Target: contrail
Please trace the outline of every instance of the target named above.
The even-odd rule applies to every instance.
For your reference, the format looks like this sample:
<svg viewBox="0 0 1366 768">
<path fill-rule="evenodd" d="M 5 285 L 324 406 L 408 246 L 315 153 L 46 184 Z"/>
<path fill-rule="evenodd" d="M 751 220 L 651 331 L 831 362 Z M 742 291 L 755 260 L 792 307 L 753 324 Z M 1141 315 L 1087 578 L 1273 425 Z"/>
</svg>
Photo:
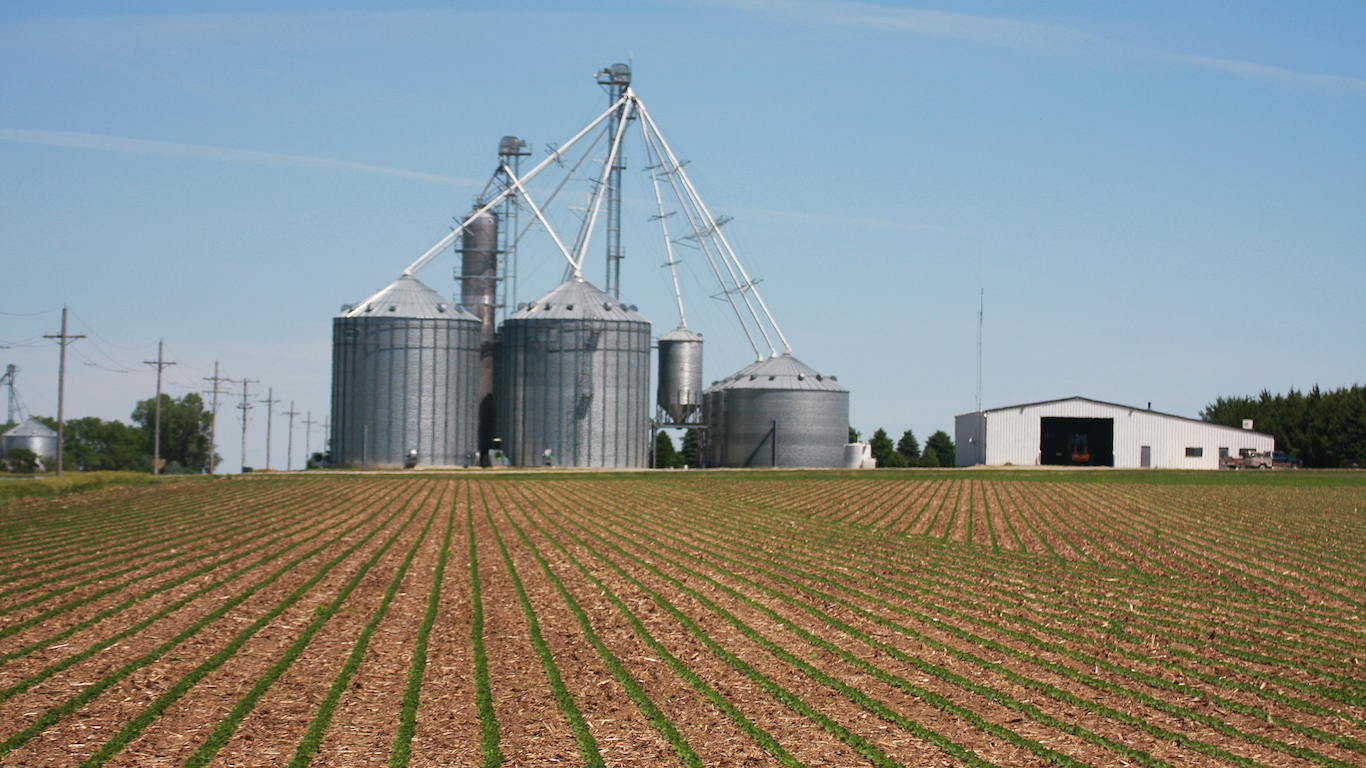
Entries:
<svg viewBox="0 0 1366 768">
<path fill-rule="evenodd" d="M 411 179 L 450 185 L 478 186 L 482 183 L 467 179 L 404 170 L 334 159 L 280 154 L 202 145 L 135 139 L 75 132 L 11 129 L 0 129 L 0 140 L 21 143 L 169 157 L 193 158 L 244 164 L 322 168 Z"/>
</svg>

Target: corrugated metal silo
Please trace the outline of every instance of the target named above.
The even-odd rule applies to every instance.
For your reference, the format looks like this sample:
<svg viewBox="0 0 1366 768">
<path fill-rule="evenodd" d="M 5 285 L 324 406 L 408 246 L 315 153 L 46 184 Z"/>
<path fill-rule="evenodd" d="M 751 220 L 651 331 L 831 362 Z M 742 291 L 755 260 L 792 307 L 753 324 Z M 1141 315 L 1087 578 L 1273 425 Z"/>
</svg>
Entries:
<svg viewBox="0 0 1366 768">
<path fill-rule="evenodd" d="M 476 450 L 479 320 L 414 278 L 405 275 L 355 306 L 347 308 L 334 318 L 332 405 L 332 461 L 345 466 L 402 467 L 410 450 L 416 448 L 419 465 L 458 466 L 469 464 Z"/>
<path fill-rule="evenodd" d="M 30 418 L 8 430 L 0 438 L 0 443 L 4 453 L 17 448 L 27 448 L 39 457 L 45 467 L 54 466 L 57 451 L 58 433 L 35 419 Z"/>
<path fill-rule="evenodd" d="M 707 444 L 708 466 L 733 467 L 842 467 L 848 435 L 848 390 L 831 377 L 823 376 L 787 353 L 754 363 L 703 392 L 703 418 L 709 429 Z"/>
<path fill-rule="evenodd" d="M 500 437 L 513 465 L 530 466 L 547 464 L 545 451 L 551 451 L 550 463 L 560 466 L 609 467 L 646 467 L 649 435 L 650 322 L 634 309 L 579 278 L 574 278 L 506 318 L 501 326 L 497 381 Z"/>
<path fill-rule="evenodd" d="M 699 410 L 702 403 L 702 363 L 703 337 L 681 325 L 658 339 L 659 384 L 657 391 L 657 402 L 674 424 L 683 422 Z"/>
</svg>

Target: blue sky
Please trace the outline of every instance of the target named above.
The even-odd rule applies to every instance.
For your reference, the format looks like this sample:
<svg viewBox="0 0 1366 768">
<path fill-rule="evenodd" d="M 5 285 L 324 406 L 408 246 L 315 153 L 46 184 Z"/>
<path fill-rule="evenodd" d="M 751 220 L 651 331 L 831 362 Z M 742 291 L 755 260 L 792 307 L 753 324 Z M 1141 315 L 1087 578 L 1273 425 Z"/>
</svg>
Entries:
<svg viewBox="0 0 1366 768">
<path fill-rule="evenodd" d="M 985 288 L 982 402 L 985 408 L 1077 395 L 1194 416 L 1215 397 L 1366 381 L 1366 7 L 1358 3 L 880 3 L 704 0 L 696 2 L 521 2 L 372 12 L 360 3 L 8 3 L 0 7 L 0 239 L 4 270 L 0 363 L 20 365 L 19 389 L 31 412 L 55 413 L 57 347 L 39 336 L 57 331 L 61 304 L 71 307 L 74 332 L 66 414 L 127 420 L 135 401 L 152 395 L 157 339 L 174 360 L 165 389 L 176 396 L 203 386 L 217 359 L 225 371 L 322 420 L 329 406 L 331 316 L 389 282 L 448 231 L 491 174 L 499 137 L 517 134 L 538 150 L 565 140 L 607 106 L 593 73 L 629 57 L 637 90 L 716 213 L 735 217 L 725 228 L 800 359 L 851 388 L 851 422 L 862 431 L 952 431 L 952 416 L 975 408 L 978 293 Z M 644 234 L 644 187 L 629 154 L 622 294 L 665 332 L 678 322 L 660 244 Z M 721 379 L 753 358 L 702 269 L 683 265 L 690 326 L 707 336 L 706 380 Z M 531 299 L 558 283 L 563 261 L 546 247 L 525 247 L 518 298 Z M 228 468 L 241 462 L 235 409 L 221 408 L 219 445 Z M 247 465 L 264 466 L 265 412 L 259 402 L 249 425 Z M 418 276 L 443 294 L 457 291 L 447 253 Z M 271 466 L 284 467 L 284 417 L 276 413 Z M 303 430 L 296 428 L 294 466 L 302 461 Z M 584 271 L 602 285 L 600 255 Z"/>
</svg>

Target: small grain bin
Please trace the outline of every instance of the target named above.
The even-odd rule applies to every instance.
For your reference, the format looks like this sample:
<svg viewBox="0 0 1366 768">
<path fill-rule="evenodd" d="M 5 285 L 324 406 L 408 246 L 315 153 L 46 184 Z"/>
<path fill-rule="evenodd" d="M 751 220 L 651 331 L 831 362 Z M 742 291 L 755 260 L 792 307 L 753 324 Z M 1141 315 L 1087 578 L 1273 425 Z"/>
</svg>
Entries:
<svg viewBox="0 0 1366 768">
<path fill-rule="evenodd" d="M 703 392 L 703 418 L 710 431 L 707 443 L 707 465 L 721 467 L 842 467 L 848 435 L 848 390 L 831 377 L 824 376 L 787 353 L 751 364 Z"/>
</svg>

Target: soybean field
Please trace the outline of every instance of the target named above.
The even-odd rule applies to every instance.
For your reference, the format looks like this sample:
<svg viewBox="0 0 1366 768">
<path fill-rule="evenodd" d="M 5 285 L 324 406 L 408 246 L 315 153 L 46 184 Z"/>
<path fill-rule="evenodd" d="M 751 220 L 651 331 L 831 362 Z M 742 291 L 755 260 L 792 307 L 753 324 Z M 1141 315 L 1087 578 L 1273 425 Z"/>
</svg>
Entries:
<svg viewBox="0 0 1366 768">
<path fill-rule="evenodd" d="M 0 503 L 0 766 L 1248 766 L 1363 766 L 1366 752 L 1366 475 L 1346 472 L 1184 473 L 976 471 L 470 472 L 245 476 Z"/>
</svg>

